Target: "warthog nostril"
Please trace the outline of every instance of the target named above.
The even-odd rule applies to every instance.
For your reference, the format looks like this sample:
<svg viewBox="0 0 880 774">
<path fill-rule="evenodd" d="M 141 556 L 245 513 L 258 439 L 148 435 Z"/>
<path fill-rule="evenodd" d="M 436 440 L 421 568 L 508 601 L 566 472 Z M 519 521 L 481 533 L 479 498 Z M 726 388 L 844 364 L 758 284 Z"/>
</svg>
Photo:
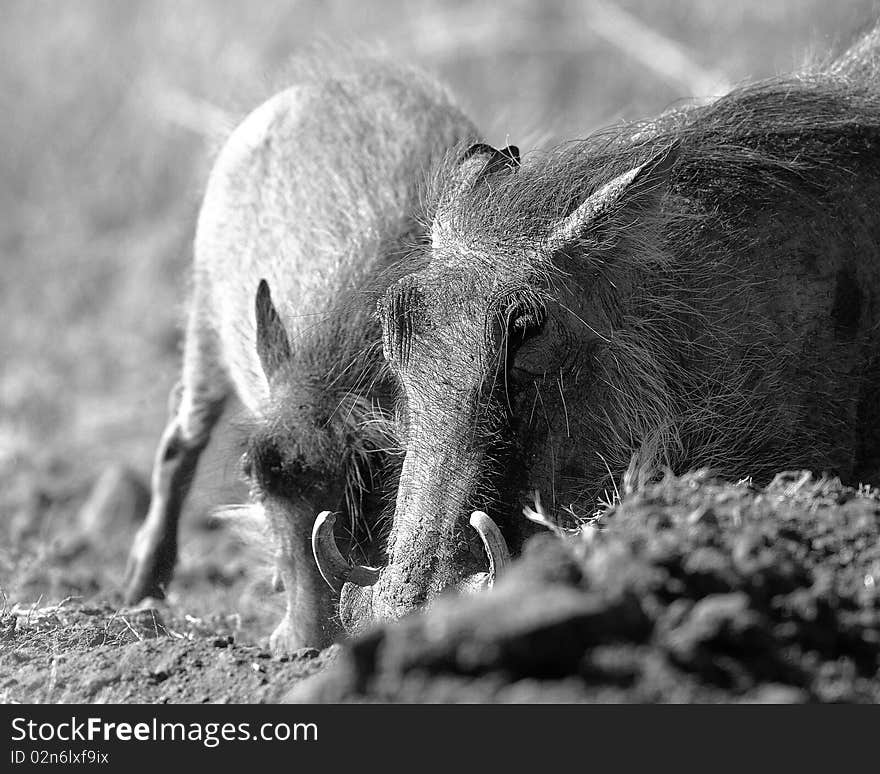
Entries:
<svg viewBox="0 0 880 774">
<path fill-rule="evenodd" d="M 489 559 L 489 570 L 487 587 L 491 589 L 498 575 L 511 561 L 508 548 L 504 538 L 494 521 L 484 511 L 474 511 L 470 518 L 470 523 L 480 536 Z"/>
<path fill-rule="evenodd" d="M 336 544 L 333 527 L 337 516 L 329 511 L 323 511 L 317 516 L 312 533 L 312 547 L 315 560 L 320 573 L 329 586 L 336 592 L 340 592 L 346 582 L 350 582 L 360 586 L 371 586 L 377 582 L 379 575 L 379 569 L 349 563 L 340 553 Z"/>
</svg>

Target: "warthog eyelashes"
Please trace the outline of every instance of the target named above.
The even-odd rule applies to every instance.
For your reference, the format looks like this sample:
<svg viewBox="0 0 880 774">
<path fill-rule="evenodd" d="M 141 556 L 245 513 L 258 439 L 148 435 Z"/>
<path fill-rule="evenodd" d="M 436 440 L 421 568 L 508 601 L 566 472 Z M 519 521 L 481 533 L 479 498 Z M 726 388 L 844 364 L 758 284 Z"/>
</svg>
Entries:
<svg viewBox="0 0 880 774">
<path fill-rule="evenodd" d="M 539 332 L 546 320 L 546 310 L 543 303 L 532 293 L 526 290 L 506 293 L 493 304 L 495 311 L 491 316 L 494 336 L 498 342 L 513 338 L 524 339 Z"/>
<path fill-rule="evenodd" d="M 542 305 L 525 302 L 519 304 L 512 309 L 508 315 L 509 327 L 514 330 L 524 335 L 532 334 L 538 332 L 543 326 L 546 320 L 546 311 Z"/>
</svg>

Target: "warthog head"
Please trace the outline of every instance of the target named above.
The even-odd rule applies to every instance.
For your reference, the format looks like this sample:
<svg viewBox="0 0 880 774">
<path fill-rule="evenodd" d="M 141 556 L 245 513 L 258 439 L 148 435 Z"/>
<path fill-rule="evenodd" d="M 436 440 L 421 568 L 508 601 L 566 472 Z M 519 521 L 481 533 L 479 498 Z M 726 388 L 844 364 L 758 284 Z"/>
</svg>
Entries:
<svg viewBox="0 0 880 774">
<path fill-rule="evenodd" d="M 597 411 L 588 403 L 596 376 L 586 372 L 612 312 L 601 305 L 602 288 L 584 295 L 582 272 L 567 272 L 565 253 L 594 221 L 603 223 L 599 246 L 611 227 L 636 214 L 654 194 L 668 169 L 668 154 L 643 161 L 623 171 L 554 223 L 542 219 L 518 234 L 493 233 L 468 220 L 470 209 L 493 206 L 492 186 L 506 187 L 505 199 L 512 195 L 519 166 L 518 150 L 476 145 L 443 173 L 434 201 L 429 256 L 423 267 L 393 283 L 378 304 L 385 357 L 399 385 L 398 430 L 405 453 L 387 550 L 387 565 L 382 570 L 348 566 L 334 549 L 324 517 L 315 528 L 315 553 L 326 579 L 342 591 L 342 617 L 349 630 L 372 618 L 396 618 L 448 588 L 472 590 L 490 586 L 510 547 L 518 548 L 535 527 L 522 516 L 523 499 L 536 488 L 554 496 L 554 503 L 580 504 L 596 494 L 584 485 L 604 479 L 603 443 L 596 442 L 591 460 L 584 451 L 596 437 Z M 612 388 L 607 385 L 594 388 L 592 395 Z"/>
<path fill-rule="evenodd" d="M 330 507 L 348 516 L 337 525 L 334 541 L 353 562 L 381 562 L 381 543 L 376 539 L 377 515 L 384 507 L 395 478 L 394 461 L 382 451 L 389 446 L 389 424 L 380 406 L 386 391 L 379 370 L 381 359 L 376 348 L 364 344 L 378 333 L 372 314 L 345 300 L 341 310 L 327 315 L 327 320 L 291 342 L 270 297 L 269 285 L 263 280 L 256 295 L 257 350 L 271 391 L 263 416 L 252 429 L 243 459 L 243 473 L 251 488 L 251 500 L 269 526 L 276 545 L 276 582 L 288 591 L 288 613 L 272 638 L 273 649 L 291 649 L 306 645 L 324 647 L 338 637 L 337 599 L 314 563 L 311 535 L 315 512 Z"/>
<path fill-rule="evenodd" d="M 341 613 L 349 630 L 365 619 L 400 616 L 448 587 L 482 587 L 504 556 L 504 541 L 516 553 L 531 525 L 522 508 L 538 489 L 549 519 L 589 516 L 621 476 L 636 484 L 659 471 L 709 467 L 724 476 L 764 479 L 778 470 L 809 468 L 847 477 L 876 451 L 877 364 L 880 225 L 868 203 L 880 188 L 880 110 L 875 90 L 847 77 L 820 76 L 764 82 L 737 90 L 707 106 L 667 114 L 646 125 L 623 127 L 529 156 L 520 167 L 515 152 L 477 145 L 439 170 L 429 202 L 430 238 L 377 303 L 386 361 L 398 391 L 398 433 L 404 456 L 383 569 L 368 572 L 335 562 L 331 580 L 342 589 Z M 318 528 L 316 557 L 322 569 L 330 547 Z"/>
</svg>

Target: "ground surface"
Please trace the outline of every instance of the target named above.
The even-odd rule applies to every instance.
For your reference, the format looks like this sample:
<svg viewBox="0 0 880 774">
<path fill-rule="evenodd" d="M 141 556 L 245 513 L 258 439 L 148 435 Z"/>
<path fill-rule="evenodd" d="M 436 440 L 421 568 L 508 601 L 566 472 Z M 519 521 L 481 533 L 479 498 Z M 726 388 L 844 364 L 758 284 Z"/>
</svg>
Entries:
<svg viewBox="0 0 880 774">
<path fill-rule="evenodd" d="M 344 651 L 332 668 L 300 685 L 287 697 L 293 701 L 662 702 L 722 701 L 771 702 L 877 702 L 880 695 L 880 494 L 875 490 L 852 491 L 834 481 L 812 480 L 808 473 L 779 475 L 772 485 L 760 491 L 746 484 L 725 487 L 700 475 L 672 479 L 632 496 L 581 535 L 563 542 L 549 537 L 536 543 L 491 595 L 436 605 L 436 609 L 369 634 Z"/>
<path fill-rule="evenodd" d="M 204 458 L 183 525 L 180 564 L 168 601 L 154 614 L 123 609 L 119 592 L 126 553 L 145 502 L 134 481 L 146 480 L 179 363 L 180 334 L 195 216 L 216 140 L 236 117 L 271 90 L 272 73 L 314 40 L 383 44 L 392 56 L 426 66 L 447 81 L 496 146 L 514 142 L 525 151 L 553 138 L 575 137 L 619 119 L 647 117 L 691 95 L 711 95 L 725 83 L 780 73 L 836 49 L 880 10 L 873 0 L 829 4 L 820 0 L 745 0 L 734 2 L 619 0 L 612 8 L 630 15 L 623 25 L 609 26 L 609 2 L 384 2 L 380 5 L 320 0 L 249 2 L 153 2 L 134 5 L 102 0 L 63 5 L 37 0 L 7 0 L 0 29 L 0 212 L 0 258 L 6 274 L 0 288 L 0 578 L 0 701 L 130 701 L 275 700 L 324 660 L 308 656 L 286 662 L 259 657 L 281 609 L 259 554 L 210 517 L 212 507 L 244 496 L 234 479 L 240 438 L 228 420 Z M 344 653 L 335 675 L 351 674 L 352 657 L 358 665 L 353 683 L 338 676 L 321 689 L 327 696 L 420 698 L 416 674 L 428 675 L 423 698 L 440 697 L 445 684 L 460 697 L 532 696 L 550 689 L 591 697 L 583 670 L 615 671 L 601 659 L 624 659 L 618 688 L 603 689 L 602 697 L 655 695 L 669 700 L 685 694 L 643 676 L 655 654 L 669 651 L 659 633 L 670 616 L 648 609 L 645 639 L 596 653 L 598 666 L 573 665 L 573 677 L 529 691 L 528 679 L 481 661 L 463 678 L 459 667 L 389 656 L 437 618 L 419 619 Z M 839 547 L 830 536 L 827 562 L 835 581 L 850 583 L 870 564 L 868 548 Z M 866 698 L 866 662 L 846 648 L 838 668 L 834 649 L 816 650 L 822 670 L 857 670 L 841 681 L 854 698 Z M 790 622 L 766 604 L 755 613 L 775 644 Z M 738 677 L 727 686 L 696 682 L 709 695 L 754 697 L 756 691 Z M 836 524 L 841 513 L 825 505 L 806 512 L 805 530 Z M 641 533 L 703 545 L 684 527 L 641 527 Z M 830 627 L 849 626 L 870 607 L 832 607 Z M 111 506 L 88 507 L 90 493 L 108 469 Z M 833 698 L 833 693 L 803 681 L 787 682 L 807 698 Z M 804 571 L 822 574 L 816 553 L 800 556 Z M 843 506 L 843 515 L 875 506 L 859 499 Z M 697 597 L 686 572 L 682 606 Z M 745 593 L 749 612 L 758 599 L 734 584 L 732 594 Z M 735 596 L 722 603 L 739 611 L 744 598 Z M 722 546 L 739 533 L 727 524 Z M 577 581 L 564 593 L 587 593 Z M 670 675 L 689 675 L 679 664 Z"/>
<path fill-rule="evenodd" d="M 165 617 L 159 610 L 147 608 L 134 612 L 70 602 L 56 606 L 26 609 L 12 608 L 1 618 L 0 695 L 5 702 L 68 703 L 248 703 L 277 701 L 305 676 L 321 669 L 332 653 L 305 649 L 292 655 L 274 659 L 264 648 L 236 644 L 234 634 L 221 634 L 235 628 L 222 618 L 204 621 L 190 617 Z"/>
<path fill-rule="evenodd" d="M 0 619 L 0 698 L 6 701 L 75 702 L 328 702 L 351 701 L 442 702 L 675 702 L 698 701 L 793 702 L 877 702 L 880 695 L 880 492 L 866 487 L 856 490 L 804 473 L 781 474 L 768 488 L 725 484 L 699 473 L 664 481 L 632 495 L 577 535 L 537 537 L 492 593 L 468 599 L 441 599 L 428 611 L 376 629 L 329 651 L 302 650 L 280 658 L 249 642 L 254 631 L 236 615 L 192 616 L 177 602 L 128 610 L 70 599 L 55 605 L 9 605 Z M 42 558 L 45 573 L 64 570 L 71 551 L 58 550 Z M 96 550 L 81 533 L 74 554 Z"/>
</svg>

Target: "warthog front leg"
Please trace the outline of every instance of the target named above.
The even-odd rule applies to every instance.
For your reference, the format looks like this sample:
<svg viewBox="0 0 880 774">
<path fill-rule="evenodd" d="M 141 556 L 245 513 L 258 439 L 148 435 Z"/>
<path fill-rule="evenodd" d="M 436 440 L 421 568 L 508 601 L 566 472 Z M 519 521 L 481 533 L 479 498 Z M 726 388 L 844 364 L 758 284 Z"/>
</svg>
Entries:
<svg viewBox="0 0 880 774">
<path fill-rule="evenodd" d="M 190 310 L 186 333 L 181 381 L 171 390 L 168 409 L 169 419 L 158 446 L 152 470 L 150 507 L 145 521 L 137 533 L 131 549 L 125 576 L 125 601 L 133 605 L 145 597 L 164 597 L 165 589 L 172 576 L 177 556 L 177 533 L 179 517 L 199 459 L 221 414 L 227 397 L 232 389 L 226 372 L 221 362 L 216 334 L 207 321 L 211 319 L 198 292 Z"/>
<path fill-rule="evenodd" d="M 166 587 L 171 578 L 177 557 L 177 533 L 180 514 L 201 454 L 208 442 L 211 432 L 222 412 L 225 396 L 219 398 L 200 395 L 197 401 L 184 385 L 178 384 L 172 391 L 170 401 L 170 419 L 161 438 L 154 462 L 151 483 L 151 500 L 146 520 L 137 533 L 129 557 L 125 580 L 125 599 L 128 604 L 133 604 L 146 597 L 164 597 Z"/>
</svg>

